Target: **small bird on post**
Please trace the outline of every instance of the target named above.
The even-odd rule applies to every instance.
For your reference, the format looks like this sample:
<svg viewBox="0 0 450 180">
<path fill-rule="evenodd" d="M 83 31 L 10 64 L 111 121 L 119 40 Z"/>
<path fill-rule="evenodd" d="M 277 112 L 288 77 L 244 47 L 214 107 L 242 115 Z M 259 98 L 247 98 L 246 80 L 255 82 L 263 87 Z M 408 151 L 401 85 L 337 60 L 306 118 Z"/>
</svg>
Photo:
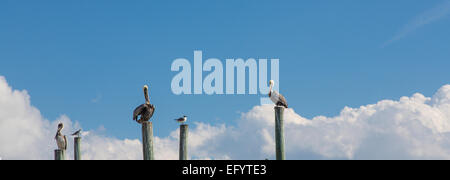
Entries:
<svg viewBox="0 0 450 180">
<path fill-rule="evenodd" d="M 58 149 L 61 150 L 66 150 L 67 148 L 67 140 L 66 136 L 61 133 L 61 132 L 64 127 L 63 123 L 59 123 L 58 125 L 58 129 L 56 135 L 55 134 L 55 139 L 57 143 Z"/>
<path fill-rule="evenodd" d="M 274 81 L 272 80 L 269 81 L 270 87 L 269 96 L 272 101 L 272 102 L 276 104 L 276 106 L 281 106 L 287 108 L 288 108 L 288 104 L 284 96 L 282 95 L 278 92 L 274 90 L 273 91 Z"/>
<path fill-rule="evenodd" d="M 134 110 L 133 115 L 133 120 L 141 124 L 144 122 L 149 121 L 150 119 L 153 115 L 155 110 L 155 106 L 151 104 L 150 103 L 148 92 L 148 87 L 146 84 L 143 89 L 144 91 L 145 100 L 145 104 L 143 104 L 139 106 Z M 140 115 L 140 119 L 139 117 Z"/>
<path fill-rule="evenodd" d="M 82 129 L 80 129 L 77 131 L 70 135 L 75 136 L 74 139 L 74 160 L 81 160 L 81 133 Z"/>
<path fill-rule="evenodd" d="M 179 156 L 179 160 L 187 160 L 188 158 L 188 145 L 187 147 L 188 139 L 188 125 L 184 123 L 187 121 L 187 117 L 185 114 L 184 116 L 174 120 L 181 124 L 180 127 L 180 137 Z"/>
<path fill-rule="evenodd" d="M 184 124 L 187 120 L 187 116 L 186 115 L 177 119 L 174 119 L 179 123 Z"/>
<path fill-rule="evenodd" d="M 82 129 L 79 129 L 79 130 L 75 132 L 72 134 L 71 135 L 71 136 L 75 136 L 80 137 L 81 135 L 81 133 Z"/>
</svg>

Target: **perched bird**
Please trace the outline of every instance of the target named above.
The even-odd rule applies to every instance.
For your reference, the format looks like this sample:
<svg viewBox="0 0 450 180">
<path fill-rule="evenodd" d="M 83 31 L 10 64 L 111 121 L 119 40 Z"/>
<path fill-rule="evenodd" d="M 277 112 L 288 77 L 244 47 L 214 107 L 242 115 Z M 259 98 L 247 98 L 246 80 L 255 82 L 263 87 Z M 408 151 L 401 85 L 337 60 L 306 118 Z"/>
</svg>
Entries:
<svg viewBox="0 0 450 180">
<path fill-rule="evenodd" d="M 148 92 L 148 87 L 146 84 L 143 89 L 144 89 L 145 103 L 136 108 L 133 113 L 133 120 L 137 121 L 139 123 L 146 122 L 144 121 L 149 121 L 152 116 L 153 116 L 155 109 L 154 105 L 150 104 L 150 102 Z M 140 116 L 140 119 L 137 118 Z"/>
<path fill-rule="evenodd" d="M 82 129 L 79 129 L 79 130 L 75 132 L 72 134 L 70 135 L 80 137 L 81 135 L 81 133 Z"/>
<path fill-rule="evenodd" d="M 288 108 L 288 105 L 286 100 L 284 96 L 277 92 L 278 91 L 273 90 L 274 82 L 273 80 L 270 80 L 270 87 L 269 96 L 273 103 L 274 102 L 277 106 L 281 106 L 287 108 Z"/>
<path fill-rule="evenodd" d="M 67 140 L 66 136 L 61 133 L 61 132 L 64 127 L 63 123 L 59 123 L 58 125 L 58 129 L 56 135 L 55 134 L 55 139 L 57 143 L 58 149 L 61 150 L 66 150 L 67 148 Z"/>
<path fill-rule="evenodd" d="M 184 124 L 187 120 L 187 116 L 183 116 L 183 117 L 176 119 L 175 120 L 179 123 L 180 123 Z"/>
</svg>

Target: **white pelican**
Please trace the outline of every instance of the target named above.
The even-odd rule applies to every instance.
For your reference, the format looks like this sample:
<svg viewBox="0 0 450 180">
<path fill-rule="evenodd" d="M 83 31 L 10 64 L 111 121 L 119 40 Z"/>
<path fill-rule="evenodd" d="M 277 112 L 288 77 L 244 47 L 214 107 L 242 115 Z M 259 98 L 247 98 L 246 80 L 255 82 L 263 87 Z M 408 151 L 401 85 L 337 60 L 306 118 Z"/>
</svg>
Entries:
<svg viewBox="0 0 450 180">
<path fill-rule="evenodd" d="M 63 123 L 59 123 L 58 125 L 58 129 L 56 134 L 55 139 L 57 143 L 58 149 L 61 150 L 66 150 L 67 148 L 67 140 L 66 136 L 61 133 L 61 132 L 64 127 Z"/>
<path fill-rule="evenodd" d="M 273 103 L 274 103 L 278 106 L 282 106 L 286 108 L 288 108 L 288 105 L 286 100 L 284 96 L 277 92 L 278 91 L 273 90 L 274 82 L 273 80 L 270 80 L 270 87 L 269 96 Z"/>
<path fill-rule="evenodd" d="M 180 123 L 184 124 L 187 120 L 187 116 L 183 116 L 183 117 L 176 119 L 175 120 L 179 123 Z"/>
<path fill-rule="evenodd" d="M 149 121 L 152 116 L 153 116 L 155 109 L 154 105 L 150 104 L 148 92 L 148 87 L 146 84 L 144 87 L 145 104 L 143 104 L 136 108 L 133 113 L 133 120 L 138 121 L 136 122 L 141 123 L 145 121 Z M 140 116 L 140 119 L 137 118 Z"/>
</svg>

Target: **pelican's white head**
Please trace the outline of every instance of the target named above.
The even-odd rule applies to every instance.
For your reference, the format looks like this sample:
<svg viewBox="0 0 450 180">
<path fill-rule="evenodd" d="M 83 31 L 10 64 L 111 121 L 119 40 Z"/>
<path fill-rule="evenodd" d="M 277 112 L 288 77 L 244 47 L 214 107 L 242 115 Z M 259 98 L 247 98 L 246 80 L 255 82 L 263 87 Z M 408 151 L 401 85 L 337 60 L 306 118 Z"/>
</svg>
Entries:
<svg viewBox="0 0 450 180">
<path fill-rule="evenodd" d="M 274 84 L 274 80 L 270 80 L 269 83 L 272 87 Z"/>
<path fill-rule="evenodd" d="M 148 93 L 148 86 L 146 85 L 145 84 L 143 88 L 144 92 L 145 100 L 146 100 L 146 104 L 150 104 Z"/>
</svg>

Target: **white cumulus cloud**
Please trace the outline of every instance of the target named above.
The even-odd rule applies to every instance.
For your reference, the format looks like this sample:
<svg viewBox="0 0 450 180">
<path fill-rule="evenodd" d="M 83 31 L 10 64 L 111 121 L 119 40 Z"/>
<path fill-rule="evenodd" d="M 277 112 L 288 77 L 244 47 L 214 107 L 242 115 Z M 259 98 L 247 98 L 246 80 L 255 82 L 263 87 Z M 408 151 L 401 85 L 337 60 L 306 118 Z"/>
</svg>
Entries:
<svg viewBox="0 0 450 180">
<path fill-rule="evenodd" d="M 0 156 L 4 159 L 53 159 L 53 150 L 57 148 L 54 140 L 57 124 L 62 121 L 65 126 L 63 134 L 69 134 L 82 127 L 76 122 L 72 122 L 69 117 L 64 115 L 53 121 L 45 119 L 37 108 L 31 105 L 30 97 L 26 91 L 15 90 L 9 86 L 5 77 L 0 76 Z M 95 131 L 84 131 L 83 136 L 81 150 L 83 159 L 111 160 L 118 159 L 142 159 L 142 147 L 140 139 L 121 139 L 110 137 L 106 137 Z M 213 144 L 214 137 L 221 135 L 226 129 L 224 125 L 220 126 L 213 126 L 201 123 L 197 123 L 195 128 L 190 132 L 190 144 L 191 154 L 194 158 L 201 159 L 224 159 L 228 157 L 224 156 L 213 156 L 209 154 L 207 148 L 214 148 Z M 155 136 L 155 159 L 178 159 L 178 130 L 174 130 L 169 137 L 160 138 Z M 69 146 L 67 154 L 68 159 L 73 158 L 73 138 L 68 138 L 69 142 Z"/>
<path fill-rule="evenodd" d="M 319 116 L 309 119 L 302 117 L 292 109 L 285 109 L 285 123 L 286 153 L 288 159 L 450 159 L 450 85 L 446 85 L 441 88 L 430 98 L 418 93 L 408 97 L 403 97 L 398 100 L 383 100 L 375 104 L 367 105 L 355 108 L 345 107 L 340 114 L 334 117 Z M 250 111 L 243 114 L 233 127 L 225 124 L 215 125 L 204 123 L 195 123 L 190 127 L 189 140 L 189 154 L 192 159 L 274 159 L 274 111 L 272 105 L 254 106 Z M 65 114 L 53 121 L 45 119 L 41 114 L 38 109 L 31 105 L 29 94 L 25 91 L 15 90 L 8 85 L 5 78 L 0 76 L 0 156 L 4 159 L 53 159 L 53 151 L 56 147 L 53 139 L 58 121 L 66 124 L 63 133 L 67 134 L 81 128 L 81 124 L 71 121 Z M 142 148 L 140 139 L 121 139 L 105 136 L 93 130 L 85 133 L 82 142 L 82 159 L 142 159 Z M 176 129 L 166 137 L 155 136 L 155 159 L 178 159 L 178 134 L 180 130 Z M 72 145 L 67 152 L 69 160 L 73 156 Z M 69 138 L 71 146 L 73 138 Z"/>
<path fill-rule="evenodd" d="M 432 97 L 426 97 L 421 94 L 415 94 L 411 97 L 402 97 L 399 101 L 384 100 L 374 104 L 353 108 L 345 107 L 337 117 L 327 117 L 319 116 L 312 119 L 307 119 L 300 116 L 291 109 L 287 109 L 285 115 L 286 157 L 293 159 L 419 159 L 450 159 L 450 85 L 445 85 Z M 257 106 L 247 113 L 243 114 L 241 122 L 241 133 L 244 128 L 244 135 L 253 133 L 259 138 L 254 142 L 260 142 L 261 149 L 260 154 L 273 157 L 274 151 L 273 131 L 274 127 L 273 106 Z"/>
</svg>

